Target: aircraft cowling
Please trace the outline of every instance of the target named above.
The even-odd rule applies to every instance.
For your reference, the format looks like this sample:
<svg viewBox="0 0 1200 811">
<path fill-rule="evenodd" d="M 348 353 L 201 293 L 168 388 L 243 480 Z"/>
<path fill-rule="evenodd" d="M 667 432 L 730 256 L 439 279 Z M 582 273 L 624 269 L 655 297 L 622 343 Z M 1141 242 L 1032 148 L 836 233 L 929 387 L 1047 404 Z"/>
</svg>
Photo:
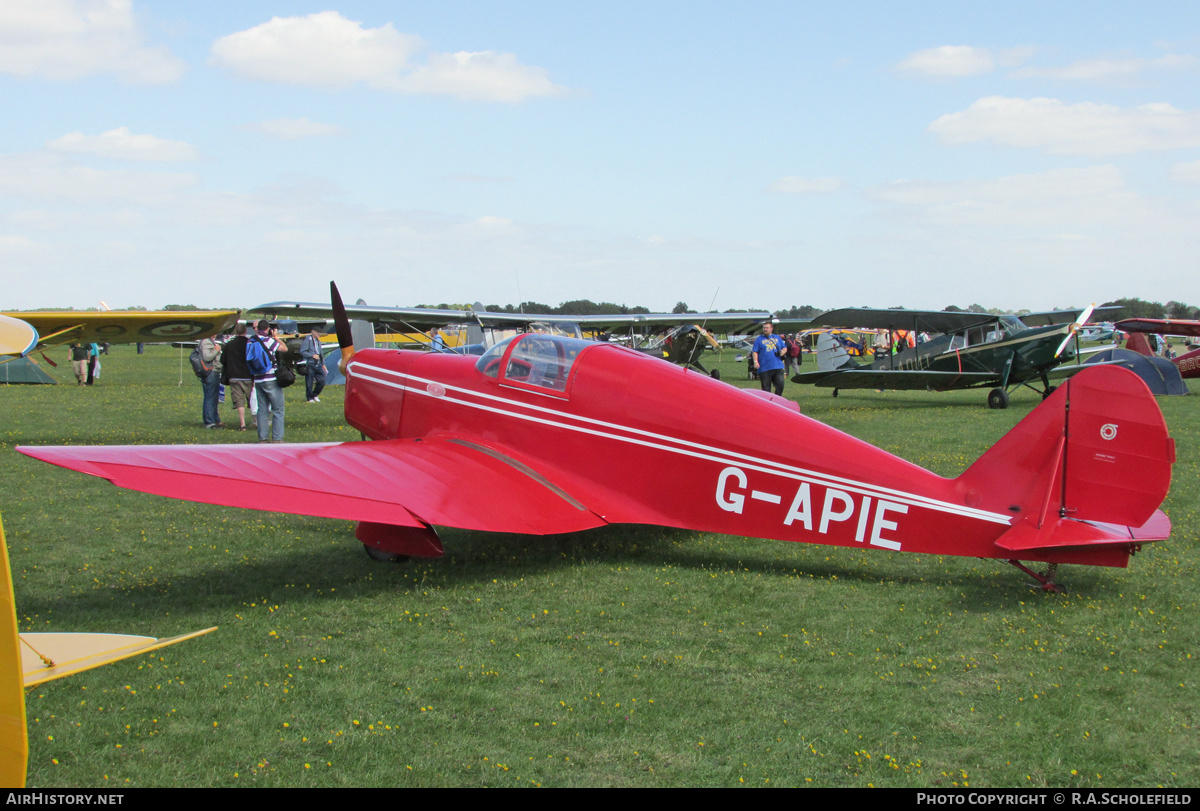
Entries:
<svg viewBox="0 0 1200 811">
<path fill-rule="evenodd" d="M 349 365 L 350 372 L 347 376 L 344 411 L 346 421 L 370 439 L 393 439 L 400 436 L 400 423 L 404 399 L 404 390 L 399 384 L 399 377 L 394 378 L 386 372 L 393 371 L 399 374 L 405 374 L 422 353 L 405 351 L 368 349 L 355 354 Z M 373 371 L 364 374 L 356 361 L 371 365 Z"/>
</svg>

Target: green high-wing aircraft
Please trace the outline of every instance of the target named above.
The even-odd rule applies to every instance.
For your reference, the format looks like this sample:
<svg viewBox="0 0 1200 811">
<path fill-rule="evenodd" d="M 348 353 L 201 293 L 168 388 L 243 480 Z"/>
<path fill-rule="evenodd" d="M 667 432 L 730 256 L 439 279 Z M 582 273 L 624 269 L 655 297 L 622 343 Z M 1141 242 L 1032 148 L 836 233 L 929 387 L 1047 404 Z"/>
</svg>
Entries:
<svg viewBox="0 0 1200 811">
<path fill-rule="evenodd" d="M 1071 339 L 1097 310 L 1094 305 L 1083 310 L 1058 311 L 1018 316 L 980 313 L 852 308 L 830 311 L 813 319 L 812 326 L 888 330 L 888 346 L 877 349 L 875 360 L 869 364 L 857 365 L 830 332 L 818 337 L 818 371 L 794 375 L 793 382 L 832 388 L 835 397 L 840 389 L 945 390 L 992 386 L 987 399 L 989 408 L 1007 408 L 1009 391 L 1023 384 L 1047 397 L 1054 389 L 1049 378 L 1070 376 L 1084 367 L 1061 365 L 1076 356 Z M 907 335 L 931 334 L 936 336 L 892 352 L 897 332 Z M 1107 314 L 1120 308 L 1098 308 Z"/>
</svg>

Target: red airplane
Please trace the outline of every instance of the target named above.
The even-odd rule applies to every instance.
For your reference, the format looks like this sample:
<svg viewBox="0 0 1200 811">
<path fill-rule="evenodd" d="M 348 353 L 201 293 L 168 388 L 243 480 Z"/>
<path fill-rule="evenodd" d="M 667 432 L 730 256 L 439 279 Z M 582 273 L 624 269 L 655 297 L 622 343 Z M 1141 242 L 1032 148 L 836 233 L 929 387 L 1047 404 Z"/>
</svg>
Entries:
<svg viewBox="0 0 1200 811">
<path fill-rule="evenodd" d="M 444 552 L 434 526 L 541 535 L 573 532 L 616 523 L 654 524 L 717 533 L 843 546 L 1003 559 L 1023 569 L 1051 591 L 1058 563 L 1124 567 L 1143 543 L 1168 538 L 1171 522 L 1158 508 L 1168 491 L 1175 448 L 1155 399 L 1135 374 L 1110 365 L 1082 371 L 1059 388 L 958 478 L 943 478 L 803 415 L 792 401 L 754 390 L 743 390 L 621 346 L 543 334 L 524 334 L 506 340 L 479 357 L 369 349 L 353 354 L 345 316 L 337 319 L 347 376 L 345 419 L 372 441 L 283 445 L 80 446 L 17 448 L 25 455 L 107 479 L 118 486 L 193 501 L 358 521 L 356 535 L 374 556 L 438 557 Z M 1029 570 L 1019 560 L 1050 563 L 1044 575 Z"/>
<path fill-rule="evenodd" d="M 1130 333 L 1126 348 L 1144 355 L 1153 356 L 1154 354 L 1144 334 L 1179 335 L 1200 338 L 1200 321 L 1188 320 L 1134 318 L 1121 321 L 1114 325 L 1117 329 Z M 1200 378 L 1200 349 L 1194 349 L 1178 356 L 1170 360 L 1179 370 L 1182 378 Z"/>
</svg>

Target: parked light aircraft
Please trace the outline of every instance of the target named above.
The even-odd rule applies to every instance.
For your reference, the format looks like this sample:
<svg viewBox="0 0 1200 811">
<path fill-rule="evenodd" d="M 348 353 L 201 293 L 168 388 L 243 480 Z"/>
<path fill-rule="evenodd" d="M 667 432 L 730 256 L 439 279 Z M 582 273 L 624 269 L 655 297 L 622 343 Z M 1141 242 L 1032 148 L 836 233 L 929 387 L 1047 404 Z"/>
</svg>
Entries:
<svg viewBox="0 0 1200 811">
<path fill-rule="evenodd" d="M 1147 355 L 1153 354 L 1143 334 L 1176 335 L 1200 339 L 1200 321 L 1171 319 L 1152 319 L 1136 318 L 1121 321 L 1116 324 L 1117 328 L 1131 334 L 1126 348 Z M 1181 377 L 1186 378 L 1200 378 L 1200 348 L 1196 348 L 1172 358 L 1171 362 L 1178 367 Z"/>
<path fill-rule="evenodd" d="M 24 356 L 35 348 L 77 342 L 115 343 L 164 342 L 180 340 L 197 340 L 231 330 L 240 314 L 235 310 L 178 310 L 172 311 L 15 311 L 0 313 L 0 355 Z"/>
<path fill-rule="evenodd" d="M 28 749 L 24 688 L 29 687 L 148 652 L 211 632 L 214 628 L 167 639 L 128 635 L 79 633 L 19 633 L 12 580 L 3 526 L 0 522 L 0 788 L 19 788 L 25 785 Z"/>
<path fill-rule="evenodd" d="M 902 330 L 911 334 L 942 333 L 931 340 L 909 346 L 892 355 L 885 350 L 869 365 L 856 365 L 829 335 L 818 336 L 818 371 L 794 375 L 792 381 L 833 388 L 835 397 L 840 389 L 944 390 L 993 386 L 988 396 L 989 408 L 1007 408 L 1009 391 L 1020 384 L 1035 390 L 1032 382 L 1040 380 L 1043 399 L 1054 391 L 1048 377 L 1076 374 L 1078 366 L 1063 367 L 1059 365 L 1076 355 L 1070 347 L 1072 338 L 1092 314 L 1094 306 L 1081 311 L 1061 311 L 1020 317 L 962 312 L 900 310 L 844 309 L 827 312 L 812 320 L 814 325 L 875 328 L 894 334 Z"/>
<path fill-rule="evenodd" d="M 609 524 L 641 523 L 700 531 L 831 545 L 1002 559 L 1037 577 L 1044 589 L 1055 589 L 1055 567 L 1067 563 L 1123 567 L 1143 543 L 1168 538 L 1171 522 L 1158 508 L 1168 491 L 1175 448 L 1156 402 L 1136 374 L 1113 366 L 1089 367 L 1058 389 L 959 477 L 946 479 L 800 414 L 796 403 L 765 392 L 739 389 L 617 345 L 546 334 L 523 334 L 497 344 L 480 357 L 373 349 L 354 352 L 347 318 L 337 316 L 346 377 L 345 416 L 369 441 L 314 444 L 18 447 L 24 455 L 107 479 L 118 486 L 186 500 L 358 521 L 356 535 L 374 556 L 439 557 L 444 551 L 435 526 L 538 535 L 574 532 Z M 1033 573 L 1021 560 L 1050 563 L 1044 574 Z"/>
<path fill-rule="evenodd" d="M 358 304 L 345 307 L 348 318 L 382 324 L 396 332 L 425 332 L 432 328 L 466 324 L 477 328 L 474 338 L 468 338 L 468 345 L 482 351 L 498 341 L 521 332 L 553 333 L 578 338 L 588 335 L 605 337 L 610 333 L 624 333 L 634 336 L 631 347 L 719 377 L 717 370 L 710 372 L 699 361 L 706 344 L 720 348 L 708 331 L 713 329 L 733 333 L 753 333 L 772 315 L 766 312 L 718 313 L 675 313 L 575 315 L 493 312 L 485 310 L 480 303 L 467 310 L 380 307 Z M 282 301 L 253 307 L 249 312 L 277 318 L 333 318 L 331 307 L 325 304 Z M 644 341 L 649 334 L 658 340 Z"/>
</svg>

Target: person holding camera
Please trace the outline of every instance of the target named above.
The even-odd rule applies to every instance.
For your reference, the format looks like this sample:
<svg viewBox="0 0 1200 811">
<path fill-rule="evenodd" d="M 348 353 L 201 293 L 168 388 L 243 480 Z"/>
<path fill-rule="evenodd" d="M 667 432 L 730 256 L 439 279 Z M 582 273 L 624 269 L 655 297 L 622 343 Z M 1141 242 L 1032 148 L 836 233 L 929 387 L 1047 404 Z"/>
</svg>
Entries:
<svg viewBox="0 0 1200 811">
<path fill-rule="evenodd" d="M 247 363 L 253 375 L 255 392 L 258 404 L 256 419 L 259 442 L 283 442 L 285 405 L 284 393 L 276 378 L 278 366 L 278 355 L 288 352 L 285 344 L 279 339 L 279 330 L 264 319 L 260 319 L 256 326 L 256 334 L 247 342 Z M 252 344 L 261 345 L 265 359 L 258 360 L 259 350 Z"/>
</svg>

